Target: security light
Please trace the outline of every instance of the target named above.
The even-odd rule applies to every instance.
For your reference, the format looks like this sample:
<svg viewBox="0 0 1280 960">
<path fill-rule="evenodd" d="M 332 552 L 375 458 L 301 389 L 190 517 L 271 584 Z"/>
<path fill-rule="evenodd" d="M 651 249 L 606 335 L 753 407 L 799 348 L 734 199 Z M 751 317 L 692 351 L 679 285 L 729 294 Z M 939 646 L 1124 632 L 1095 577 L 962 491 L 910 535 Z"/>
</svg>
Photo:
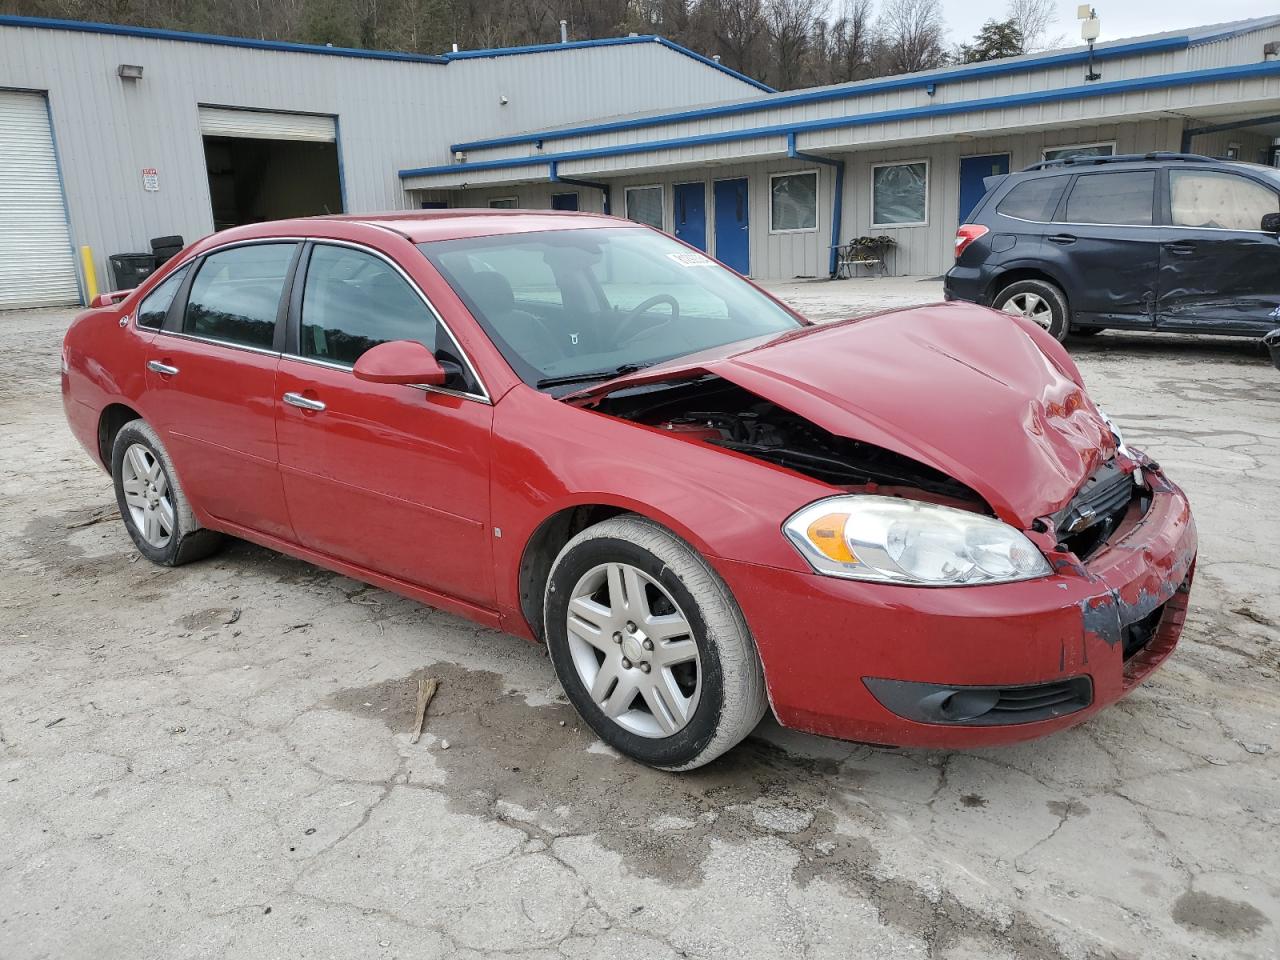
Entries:
<svg viewBox="0 0 1280 960">
<path fill-rule="evenodd" d="M 124 80 L 135 81 L 142 79 L 144 66 L 132 64 L 120 64 L 117 71 L 119 77 Z"/>
</svg>

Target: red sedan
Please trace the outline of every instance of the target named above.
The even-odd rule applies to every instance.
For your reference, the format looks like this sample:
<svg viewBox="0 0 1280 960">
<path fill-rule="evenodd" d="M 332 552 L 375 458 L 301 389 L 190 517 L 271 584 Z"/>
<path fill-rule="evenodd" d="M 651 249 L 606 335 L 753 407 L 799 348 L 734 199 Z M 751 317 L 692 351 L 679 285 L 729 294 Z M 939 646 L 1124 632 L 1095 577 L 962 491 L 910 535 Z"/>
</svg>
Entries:
<svg viewBox="0 0 1280 960">
<path fill-rule="evenodd" d="M 111 473 L 125 526 L 144 557 L 170 566 L 203 557 L 227 534 L 253 541 L 546 645 L 567 696 L 602 739 L 630 757 L 667 770 L 698 767 L 740 742 L 770 707 L 783 725 L 848 740 L 941 747 L 1011 743 L 1077 724 L 1125 694 L 1171 653 L 1181 629 L 1197 550 L 1189 502 L 1155 462 L 1129 447 L 1085 393 L 1079 371 L 1058 342 L 1026 320 L 958 302 L 815 326 L 717 262 L 657 231 L 601 216 L 506 211 L 444 211 L 279 222 L 229 230 L 195 244 L 134 292 L 105 296 L 70 326 L 61 360 L 65 413 L 80 443 Z"/>
</svg>

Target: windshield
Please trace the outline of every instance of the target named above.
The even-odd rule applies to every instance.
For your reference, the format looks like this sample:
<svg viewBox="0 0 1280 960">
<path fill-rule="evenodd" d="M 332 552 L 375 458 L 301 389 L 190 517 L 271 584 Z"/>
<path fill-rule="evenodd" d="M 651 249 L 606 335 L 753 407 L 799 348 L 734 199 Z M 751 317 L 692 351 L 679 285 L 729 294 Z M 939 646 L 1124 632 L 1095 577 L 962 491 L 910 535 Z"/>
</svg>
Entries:
<svg viewBox="0 0 1280 960">
<path fill-rule="evenodd" d="M 418 247 L 449 282 L 524 382 L 545 388 L 590 381 L 728 343 L 796 329 L 802 322 L 727 268 L 661 234 L 637 227 L 549 231 L 423 243 Z"/>
</svg>

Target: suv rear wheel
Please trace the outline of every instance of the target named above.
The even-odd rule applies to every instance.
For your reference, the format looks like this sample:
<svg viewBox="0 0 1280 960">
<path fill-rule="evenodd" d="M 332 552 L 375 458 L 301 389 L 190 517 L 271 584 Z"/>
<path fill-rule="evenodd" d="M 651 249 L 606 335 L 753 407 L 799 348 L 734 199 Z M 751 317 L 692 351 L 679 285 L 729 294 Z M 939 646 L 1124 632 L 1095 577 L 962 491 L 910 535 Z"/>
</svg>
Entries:
<svg viewBox="0 0 1280 960">
<path fill-rule="evenodd" d="M 1070 329 L 1070 316 L 1065 295 L 1056 285 L 1036 278 L 1014 282 L 1001 289 L 991 303 L 994 308 L 1010 314 L 1023 316 L 1045 329 L 1058 341 L 1064 341 Z"/>
</svg>

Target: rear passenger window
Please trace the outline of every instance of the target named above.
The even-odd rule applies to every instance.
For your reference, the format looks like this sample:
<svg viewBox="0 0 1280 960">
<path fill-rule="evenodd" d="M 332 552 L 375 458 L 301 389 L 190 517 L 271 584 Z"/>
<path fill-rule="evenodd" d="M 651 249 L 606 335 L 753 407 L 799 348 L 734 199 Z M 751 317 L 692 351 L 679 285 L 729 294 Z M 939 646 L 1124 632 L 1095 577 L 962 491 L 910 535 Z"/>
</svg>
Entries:
<svg viewBox="0 0 1280 960">
<path fill-rule="evenodd" d="M 311 253 L 304 290 L 301 319 L 301 355 L 343 364 L 353 364 L 369 348 L 388 341 L 416 340 L 435 352 L 437 347 L 437 323 L 432 313 L 406 280 L 386 262 L 370 254 L 344 247 L 317 245 Z"/>
<path fill-rule="evenodd" d="M 998 213 L 1008 216 L 1030 221 L 1047 222 L 1051 220 L 1056 209 L 1068 179 L 1065 175 L 1025 181 L 1017 185 L 1001 200 L 996 209 Z"/>
<path fill-rule="evenodd" d="M 136 320 L 138 326 L 155 329 L 161 327 L 174 298 L 189 269 L 189 265 L 184 265 L 166 278 L 145 297 L 139 307 Z"/>
<path fill-rule="evenodd" d="M 286 276 L 297 245 L 293 243 L 269 243 L 248 245 L 214 253 L 205 258 L 193 282 L 184 315 L 183 332 L 194 335 L 241 345 L 270 349 L 273 345 L 277 314 Z"/>
<path fill-rule="evenodd" d="M 1065 222 L 1121 225 L 1150 225 L 1153 221 L 1152 213 L 1155 182 L 1155 171 L 1086 174 L 1078 177 L 1068 198 L 1064 218 Z"/>
</svg>

